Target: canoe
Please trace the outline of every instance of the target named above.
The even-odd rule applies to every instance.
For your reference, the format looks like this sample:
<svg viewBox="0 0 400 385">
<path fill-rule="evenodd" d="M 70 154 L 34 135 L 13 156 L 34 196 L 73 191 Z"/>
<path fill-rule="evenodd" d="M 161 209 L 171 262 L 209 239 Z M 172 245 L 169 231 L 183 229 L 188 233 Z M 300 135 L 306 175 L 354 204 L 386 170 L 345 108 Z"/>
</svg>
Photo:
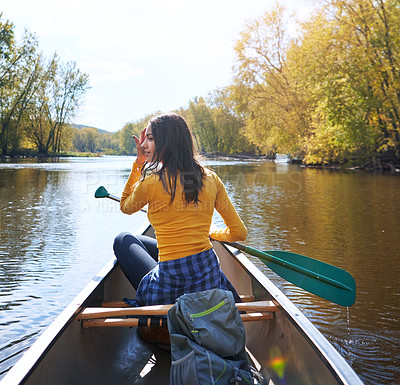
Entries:
<svg viewBox="0 0 400 385">
<path fill-rule="evenodd" d="M 1 381 L 1 385 L 27 384 L 31 385 L 60 384 L 169 384 L 170 353 L 158 345 L 146 342 L 139 337 L 136 327 L 84 327 L 80 314 L 83 309 L 102 306 L 106 303 L 118 301 L 125 297 L 134 297 L 134 290 L 125 277 L 114 257 L 106 265 L 56 319 L 27 351 Z M 241 252 L 215 241 L 213 245 L 220 260 L 222 269 L 243 298 L 253 298 L 255 302 L 269 301 L 275 309 L 266 319 L 244 323 L 246 334 L 246 348 L 256 368 L 263 374 L 266 384 L 272 385 L 285 384 L 340 384 L 355 385 L 363 383 L 345 360 L 316 328 L 282 292 Z M 141 233 L 147 235 L 154 236 L 154 230 L 147 224 Z"/>
</svg>

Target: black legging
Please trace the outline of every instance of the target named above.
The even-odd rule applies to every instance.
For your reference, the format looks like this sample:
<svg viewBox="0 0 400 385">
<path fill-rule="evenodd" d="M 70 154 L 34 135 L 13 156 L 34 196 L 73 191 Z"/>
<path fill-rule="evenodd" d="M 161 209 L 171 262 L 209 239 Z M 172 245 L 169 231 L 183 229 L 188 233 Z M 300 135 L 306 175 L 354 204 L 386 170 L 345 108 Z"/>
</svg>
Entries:
<svg viewBox="0 0 400 385">
<path fill-rule="evenodd" d="M 137 289 L 142 278 L 157 265 L 158 255 L 157 241 L 153 238 L 146 236 L 134 236 L 127 232 L 120 233 L 115 239 L 113 247 L 115 255 L 122 270 L 135 289 Z"/>
</svg>

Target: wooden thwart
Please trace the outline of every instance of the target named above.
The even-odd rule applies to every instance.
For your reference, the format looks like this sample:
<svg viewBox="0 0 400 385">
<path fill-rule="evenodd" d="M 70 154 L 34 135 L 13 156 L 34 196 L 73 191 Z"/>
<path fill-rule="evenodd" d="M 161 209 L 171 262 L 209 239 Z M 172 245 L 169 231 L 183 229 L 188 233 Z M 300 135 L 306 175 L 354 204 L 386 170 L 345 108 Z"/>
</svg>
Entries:
<svg viewBox="0 0 400 385">
<path fill-rule="evenodd" d="M 77 315 L 77 319 L 91 319 L 111 317 L 132 316 L 139 316 L 143 315 L 150 316 L 155 316 L 166 315 L 168 311 L 173 305 L 152 305 L 154 306 L 134 307 L 114 307 L 116 308 L 108 307 L 109 308 L 101 307 L 85 308 L 82 312 Z M 239 311 L 258 312 L 274 312 L 278 310 L 278 307 L 271 301 L 259 301 L 257 302 L 237 303 L 236 305 Z"/>
<path fill-rule="evenodd" d="M 85 328 L 98 327 L 138 327 L 140 322 L 138 318 L 101 318 L 99 319 L 84 319 L 81 325 Z M 266 320 L 270 320 L 274 318 L 273 313 L 251 313 L 247 314 L 241 314 L 242 322 L 248 322 Z M 146 325 L 141 324 L 141 326 L 154 326 L 154 319 L 149 318 L 145 321 Z M 162 321 L 160 318 L 158 326 L 162 326 Z M 143 322 L 143 320 L 140 321 Z"/>
<path fill-rule="evenodd" d="M 76 319 L 83 320 L 82 325 L 84 327 L 132 327 L 143 326 L 162 326 L 163 320 L 151 318 L 153 316 L 159 316 L 166 315 L 168 311 L 173 305 L 152 305 L 154 306 L 132 307 L 94 307 L 86 308 L 77 315 Z M 274 312 L 280 309 L 271 301 L 259 301 L 257 302 L 249 302 L 237 303 L 236 306 L 240 312 L 250 312 L 241 314 L 242 321 L 247 322 L 265 320 L 270 320 L 274 318 Z M 140 318 L 119 318 L 117 317 L 135 316 Z M 165 326 L 165 318 L 164 323 Z"/>
<path fill-rule="evenodd" d="M 157 327 L 165 326 L 163 323 L 163 319 L 156 319 L 149 317 L 145 319 L 131 318 L 107 318 L 99 319 L 83 320 L 82 325 L 84 328 L 93 327 L 135 327 L 139 326 L 139 321 L 141 326 L 150 326 Z"/>
<path fill-rule="evenodd" d="M 129 307 L 129 306 L 126 302 L 122 301 L 114 301 L 110 302 L 104 302 L 102 303 L 102 307 L 107 307 L 118 308 Z M 255 300 L 255 299 L 253 295 L 240 295 L 240 298 L 242 302 L 254 302 Z"/>
</svg>

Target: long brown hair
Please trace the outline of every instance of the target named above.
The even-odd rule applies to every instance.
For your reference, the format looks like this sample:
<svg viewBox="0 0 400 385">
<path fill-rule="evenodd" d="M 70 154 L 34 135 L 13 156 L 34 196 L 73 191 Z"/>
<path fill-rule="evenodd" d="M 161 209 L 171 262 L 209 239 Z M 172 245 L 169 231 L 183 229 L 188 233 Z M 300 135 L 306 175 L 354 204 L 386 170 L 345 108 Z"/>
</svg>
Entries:
<svg viewBox="0 0 400 385">
<path fill-rule="evenodd" d="M 178 176 L 183 189 L 184 198 L 187 203 L 199 203 L 198 196 L 204 184 L 202 179 L 205 175 L 204 169 L 195 158 L 193 138 L 187 124 L 183 118 L 174 113 L 157 116 L 149 120 L 155 145 L 155 150 L 152 163 L 147 169 L 157 174 L 162 182 L 164 190 L 171 196 L 171 203 L 175 198 Z"/>
</svg>

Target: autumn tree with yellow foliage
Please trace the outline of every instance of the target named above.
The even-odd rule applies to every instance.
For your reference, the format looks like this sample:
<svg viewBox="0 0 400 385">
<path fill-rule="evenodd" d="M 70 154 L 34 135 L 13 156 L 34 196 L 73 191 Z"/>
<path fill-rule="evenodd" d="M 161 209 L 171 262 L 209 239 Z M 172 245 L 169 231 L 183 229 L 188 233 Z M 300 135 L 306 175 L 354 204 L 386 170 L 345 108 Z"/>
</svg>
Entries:
<svg viewBox="0 0 400 385">
<path fill-rule="evenodd" d="M 362 164 L 369 163 L 380 166 L 385 162 L 393 164 L 400 164 L 400 45 L 400 8 L 398 2 L 393 0 L 328 0 L 323 3 L 319 11 L 309 20 L 301 25 L 299 37 L 293 37 L 288 33 L 290 20 L 284 8 L 278 5 L 271 11 L 247 26 L 236 45 L 235 77 L 230 94 L 238 113 L 245 117 L 246 134 L 251 141 L 262 146 L 265 152 L 289 152 L 302 155 L 307 163 L 321 164 L 344 163 Z"/>
</svg>

